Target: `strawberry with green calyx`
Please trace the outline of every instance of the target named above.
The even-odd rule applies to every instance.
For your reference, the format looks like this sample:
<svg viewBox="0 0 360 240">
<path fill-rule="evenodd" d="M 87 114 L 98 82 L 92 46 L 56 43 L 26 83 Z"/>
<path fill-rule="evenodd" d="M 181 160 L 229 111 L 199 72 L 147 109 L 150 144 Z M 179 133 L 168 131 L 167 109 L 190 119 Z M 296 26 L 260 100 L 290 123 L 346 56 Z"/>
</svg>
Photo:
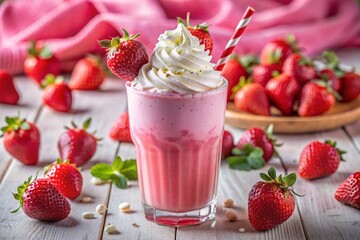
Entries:
<svg viewBox="0 0 360 240">
<path fill-rule="evenodd" d="M 20 98 L 18 92 L 15 87 L 12 75 L 10 75 L 7 71 L 0 69 L 0 103 L 16 105 L 18 102 Z"/>
<path fill-rule="evenodd" d="M 299 93 L 301 90 L 299 85 L 297 81 L 293 77 L 286 74 L 282 74 L 270 79 L 265 86 L 265 90 L 272 104 L 281 111 L 282 114 L 288 116 L 293 113 L 294 104 L 297 98 Z"/>
<path fill-rule="evenodd" d="M 342 87 L 342 83 L 333 70 L 329 68 L 325 68 L 325 69 L 320 70 L 318 74 L 320 79 L 325 82 L 328 83 L 329 87 L 335 91 L 338 92 L 340 91 Z"/>
<path fill-rule="evenodd" d="M 343 70 L 340 66 L 340 61 L 334 52 L 328 51 L 324 51 L 323 55 L 325 59 L 325 63 L 329 69 L 331 69 L 335 72 L 336 76 L 340 78 L 341 85 L 341 89 L 339 91 L 340 97 L 341 95 L 341 99 L 340 101 L 344 102 L 348 102 L 353 100 L 359 97 L 360 95 L 360 75 L 356 73 L 354 68 L 352 71 L 347 71 Z"/>
<path fill-rule="evenodd" d="M 102 140 L 94 136 L 95 132 L 94 133 L 90 133 L 87 131 L 90 126 L 91 122 L 91 118 L 87 118 L 84 122 L 81 128 L 77 126 L 74 122 L 71 121 L 72 127 L 65 127 L 66 131 L 62 133 L 59 137 L 58 142 L 58 148 L 60 155 L 61 159 L 68 159 L 70 163 L 76 164 L 76 166 L 80 166 L 89 161 L 96 151 L 97 145 L 97 141 Z"/>
<path fill-rule="evenodd" d="M 226 62 L 221 72 L 221 74 L 228 82 L 228 98 L 227 96 L 228 101 L 234 100 L 234 92 L 233 88 L 237 85 L 242 77 L 245 78 L 247 77 L 249 72 L 250 72 L 253 65 L 258 63 L 258 59 L 255 56 L 251 55 L 247 55 L 240 57 L 234 54 L 233 54 L 230 59 Z"/>
<path fill-rule="evenodd" d="M 195 26 L 190 25 L 190 14 L 188 11 L 187 14 L 186 22 L 182 19 L 181 18 L 177 18 L 179 23 L 183 24 L 189 31 L 192 35 L 198 38 L 200 42 L 201 45 L 202 43 L 205 47 L 205 51 L 209 51 L 209 55 L 211 55 L 213 47 L 213 41 L 209 33 L 208 29 L 208 25 L 205 23 L 200 24 Z"/>
<path fill-rule="evenodd" d="M 61 193 L 66 197 L 73 200 L 78 197 L 81 193 L 82 189 L 83 179 L 80 171 L 75 164 L 71 164 L 68 160 L 64 161 L 57 159 L 56 162 L 46 167 L 45 178 L 55 186 L 59 191 Z"/>
<path fill-rule="evenodd" d="M 24 68 L 25 74 L 39 85 L 41 84 L 41 82 L 45 77 L 48 74 L 58 75 L 60 71 L 60 62 L 56 56 L 54 56 L 50 49 L 46 46 L 39 46 L 35 41 L 31 41 L 27 57 L 24 63 Z"/>
<path fill-rule="evenodd" d="M 104 163 L 99 163 L 91 168 L 90 173 L 95 177 L 99 178 L 104 181 L 111 180 L 115 186 L 122 189 L 126 189 L 128 185 L 128 180 L 138 180 L 138 175 L 136 161 L 135 159 L 125 160 L 123 161 L 120 156 L 117 156 L 111 165 Z"/>
<path fill-rule="evenodd" d="M 335 199 L 338 200 L 338 201 L 356 208 L 360 209 L 360 172 L 356 172 L 352 174 L 345 180 L 340 184 L 335 193 Z"/>
<path fill-rule="evenodd" d="M 249 79 L 241 78 L 238 84 L 232 88 L 235 93 L 234 100 L 235 107 L 239 110 L 259 115 L 270 116 L 270 103 L 265 91 L 265 88 L 258 83 L 252 83 L 250 77 Z"/>
<path fill-rule="evenodd" d="M 323 177 L 328 176 L 336 172 L 339 166 L 341 161 L 344 161 L 342 155 L 347 152 L 336 147 L 336 141 L 327 140 L 324 142 L 314 141 L 305 146 L 301 153 L 299 161 L 298 171 L 300 177 L 307 179 L 314 179 Z"/>
<path fill-rule="evenodd" d="M 255 147 L 260 147 L 263 151 L 263 157 L 265 161 L 266 162 L 270 160 L 273 156 L 277 156 L 279 155 L 276 149 L 278 147 L 282 146 L 282 143 L 278 143 L 276 138 L 273 135 L 273 125 L 271 124 L 265 129 L 267 130 L 264 130 L 260 128 L 252 128 L 245 131 L 241 136 L 236 146 L 236 148 L 243 149 L 246 144 L 249 144 Z"/>
<path fill-rule="evenodd" d="M 102 66 L 102 62 L 100 57 L 95 55 L 90 55 L 82 59 L 77 62 L 71 75 L 71 80 L 70 78 L 69 85 L 70 89 L 75 90 L 95 90 L 99 88 L 104 81 L 106 76 Z"/>
<path fill-rule="evenodd" d="M 255 184 L 250 191 L 248 199 L 248 214 L 250 223 L 256 230 L 261 231 L 270 229 L 284 222 L 291 217 L 295 209 L 295 199 L 293 194 L 300 197 L 305 196 L 297 194 L 292 188 L 296 181 L 296 174 L 292 173 L 287 175 L 282 175 L 276 176 L 276 169 L 272 167 L 268 170 L 268 174 L 262 173 L 259 176 L 265 181 L 260 181 Z"/>
<path fill-rule="evenodd" d="M 267 65 L 271 64 L 276 63 L 282 66 L 285 60 L 290 54 L 299 52 L 300 50 L 294 35 L 292 34 L 288 34 L 286 38 L 287 39 L 278 39 L 271 41 L 265 45 L 261 52 L 260 57 L 260 64 L 263 65 Z"/>
<path fill-rule="evenodd" d="M 335 103 L 335 96 L 340 99 L 337 93 L 330 88 L 326 83 L 319 81 L 311 81 L 304 85 L 301 91 L 300 96 L 298 112 L 298 115 L 302 117 L 315 116 L 320 115 L 324 113 L 330 109 Z"/>
<path fill-rule="evenodd" d="M 6 117 L 5 121 L 7 125 L 1 128 L 1 133 L 0 137 L 3 137 L 3 141 L 4 147 L 8 152 L 8 153 L 21 162 L 26 165 L 33 165 L 37 164 L 39 156 L 40 142 L 40 133 L 36 125 L 28 121 L 24 118 L 25 119 L 21 119 L 19 115 L 18 117 Z"/>
<path fill-rule="evenodd" d="M 148 62 L 148 57 L 146 49 L 142 43 L 135 39 L 141 34 L 131 35 L 124 29 L 122 29 L 124 35 L 120 38 L 119 36 L 111 39 L 99 40 L 99 45 L 107 50 L 107 64 L 112 73 L 121 79 L 128 81 L 132 81 L 137 76 L 141 66 Z"/>
<path fill-rule="evenodd" d="M 56 111 L 63 112 L 68 112 L 71 110 L 72 102 L 72 94 L 71 90 L 68 86 L 64 81 L 63 77 L 59 76 L 60 77 L 55 77 L 54 75 L 50 74 L 48 74 L 42 82 L 41 85 L 42 89 L 44 89 L 43 96 L 43 104 L 47 105 L 47 106 Z"/>
<path fill-rule="evenodd" d="M 314 65 L 311 59 L 304 56 L 298 53 L 294 53 L 290 55 L 289 55 L 284 62 L 282 70 L 285 74 L 292 76 L 296 79 L 301 86 L 305 85 L 305 84 L 311 80 L 315 79 L 316 75 L 316 71 L 315 70 Z"/>
<path fill-rule="evenodd" d="M 22 185 L 17 188 L 17 193 L 13 193 L 14 198 L 20 202 L 20 206 L 15 210 L 11 213 L 16 213 L 21 208 L 28 217 L 39 220 L 46 221 L 57 221 L 61 220 L 65 218 L 70 214 L 71 208 L 69 203 L 66 199 L 56 188 L 52 183 L 45 179 L 38 179 L 36 178 L 33 181 L 31 175 Z"/>
</svg>

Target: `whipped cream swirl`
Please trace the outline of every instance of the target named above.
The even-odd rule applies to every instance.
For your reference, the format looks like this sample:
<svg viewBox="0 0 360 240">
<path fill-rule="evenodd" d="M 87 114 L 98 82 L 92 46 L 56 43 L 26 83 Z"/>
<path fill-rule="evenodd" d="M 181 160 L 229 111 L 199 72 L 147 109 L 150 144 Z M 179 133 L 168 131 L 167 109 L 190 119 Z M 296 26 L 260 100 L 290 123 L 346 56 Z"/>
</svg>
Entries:
<svg viewBox="0 0 360 240">
<path fill-rule="evenodd" d="M 136 79 L 130 84 L 135 88 L 143 91 L 160 92 L 177 92 L 182 94 L 189 93 L 209 91 L 223 85 L 225 81 L 220 76 L 221 72 L 214 70 L 214 64 L 210 62 L 211 58 L 208 51 L 204 50 L 205 46 L 200 44 L 199 39 L 191 35 L 184 25 L 180 23 L 175 30 L 169 30 L 160 35 L 156 46 L 151 56 L 149 63 L 142 66 Z"/>
</svg>

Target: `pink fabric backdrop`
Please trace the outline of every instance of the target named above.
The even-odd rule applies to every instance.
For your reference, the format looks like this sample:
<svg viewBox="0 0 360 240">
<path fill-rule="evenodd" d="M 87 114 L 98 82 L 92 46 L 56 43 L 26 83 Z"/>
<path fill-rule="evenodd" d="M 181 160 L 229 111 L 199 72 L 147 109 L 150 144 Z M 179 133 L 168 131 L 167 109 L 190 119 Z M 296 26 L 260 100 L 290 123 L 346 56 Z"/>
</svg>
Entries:
<svg viewBox="0 0 360 240">
<path fill-rule="evenodd" d="M 192 23 L 200 23 L 204 21 L 211 24 L 210 31 L 214 39 L 214 62 L 217 60 L 248 4 L 257 11 L 235 51 L 240 53 L 249 52 L 257 53 L 266 42 L 277 37 L 283 37 L 287 33 L 294 33 L 307 53 L 314 54 L 326 48 L 344 46 L 355 46 L 360 47 L 360 9 L 355 0 L 239 0 L 89 0 L 14 0 L 6 2 L 0 6 L 0 68 L 4 68 L 15 74 L 23 72 L 23 63 L 26 55 L 27 41 L 34 39 L 41 40 L 51 47 L 63 63 L 63 70 L 70 70 L 76 60 L 88 52 L 104 52 L 98 45 L 96 40 L 114 36 L 124 27 L 131 33 L 141 33 L 140 39 L 144 44 L 150 54 L 157 41 L 158 35 L 167 29 L 174 29 L 176 25 L 176 16 L 185 17 L 187 11 L 191 12 Z"/>
</svg>

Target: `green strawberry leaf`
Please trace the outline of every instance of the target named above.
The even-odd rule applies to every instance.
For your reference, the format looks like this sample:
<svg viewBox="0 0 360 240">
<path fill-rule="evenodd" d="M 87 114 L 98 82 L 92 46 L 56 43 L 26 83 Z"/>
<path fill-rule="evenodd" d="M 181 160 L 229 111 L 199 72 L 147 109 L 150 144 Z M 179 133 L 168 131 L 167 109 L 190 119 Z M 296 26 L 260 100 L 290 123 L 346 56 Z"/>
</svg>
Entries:
<svg viewBox="0 0 360 240">
<path fill-rule="evenodd" d="M 268 175 L 269 175 L 271 179 L 275 180 L 276 178 L 276 171 L 274 167 L 271 167 L 268 171 Z"/>
<path fill-rule="evenodd" d="M 246 162 L 244 163 L 235 164 L 231 166 L 230 167 L 230 168 L 238 170 L 246 171 L 250 171 L 251 170 L 251 166 Z"/>
<path fill-rule="evenodd" d="M 90 118 L 89 118 L 85 120 L 82 127 L 85 131 L 86 130 L 90 127 L 92 119 Z"/>
<path fill-rule="evenodd" d="M 91 168 L 90 173 L 95 177 L 100 178 L 100 179 L 105 181 L 111 179 L 112 176 L 114 172 L 113 168 L 109 165 L 105 163 L 99 163 L 97 164 Z"/>
<path fill-rule="evenodd" d="M 135 159 L 131 159 L 129 160 L 125 160 L 123 163 L 123 167 L 121 171 L 121 172 L 127 179 L 132 180 L 137 180 L 138 178 L 137 166 L 136 161 Z"/>
<path fill-rule="evenodd" d="M 295 173 L 290 173 L 292 174 L 287 175 L 282 178 L 283 182 L 287 185 L 285 186 L 293 186 L 295 184 L 296 180 L 297 177 Z M 281 174 L 280 176 L 282 176 Z"/>
<path fill-rule="evenodd" d="M 108 180 L 112 180 L 115 186 L 123 189 L 127 187 L 127 180 L 137 180 L 138 178 L 136 161 L 137 160 L 133 159 L 122 161 L 121 156 L 117 156 L 111 165 L 104 163 L 99 163 L 95 165 L 91 168 L 90 173 L 94 176 L 99 178 L 104 181 Z"/>
<path fill-rule="evenodd" d="M 123 174 L 115 175 L 116 174 L 112 175 L 111 179 L 115 186 L 122 189 L 126 189 L 128 185 L 127 184 L 127 179 Z"/>
<path fill-rule="evenodd" d="M 264 166 L 265 164 L 265 162 L 262 156 L 262 154 L 260 157 L 255 155 L 251 153 L 247 159 L 248 164 L 254 169 L 258 169 Z"/>
<path fill-rule="evenodd" d="M 232 155 L 239 156 L 240 156 L 244 155 L 244 151 L 239 148 L 236 147 L 231 150 Z"/>
<path fill-rule="evenodd" d="M 268 175 L 264 173 L 260 173 L 260 176 L 263 180 L 268 181 L 272 181 L 272 180 Z"/>
</svg>

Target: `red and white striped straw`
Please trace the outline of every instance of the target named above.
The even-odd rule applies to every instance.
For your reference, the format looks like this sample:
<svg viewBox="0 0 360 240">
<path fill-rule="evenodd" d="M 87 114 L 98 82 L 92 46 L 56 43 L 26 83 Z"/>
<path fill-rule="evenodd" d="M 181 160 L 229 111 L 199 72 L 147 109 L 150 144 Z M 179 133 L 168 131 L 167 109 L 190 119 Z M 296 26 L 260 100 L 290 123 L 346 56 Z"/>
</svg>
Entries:
<svg viewBox="0 0 360 240">
<path fill-rule="evenodd" d="M 250 21 L 252 16 L 255 11 L 252 7 L 248 7 L 245 12 L 243 16 L 239 22 L 231 38 L 227 44 L 224 51 L 221 56 L 216 65 L 215 69 L 219 71 L 221 71 L 225 64 L 227 62 L 245 30 L 247 26 Z"/>
</svg>

